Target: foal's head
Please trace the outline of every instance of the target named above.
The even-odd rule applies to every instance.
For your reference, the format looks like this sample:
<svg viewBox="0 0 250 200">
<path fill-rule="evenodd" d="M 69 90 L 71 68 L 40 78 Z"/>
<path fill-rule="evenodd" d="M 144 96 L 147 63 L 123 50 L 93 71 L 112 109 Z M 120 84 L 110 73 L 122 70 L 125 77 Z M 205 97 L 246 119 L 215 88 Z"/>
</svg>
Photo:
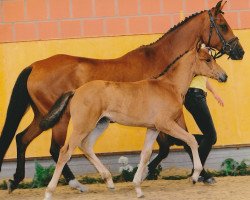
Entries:
<svg viewBox="0 0 250 200">
<path fill-rule="evenodd" d="M 228 77 L 225 71 L 217 64 L 215 59 L 210 55 L 209 50 L 205 47 L 203 47 L 200 45 L 193 50 L 196 54 L 196 59 L 195 57 L 196 62 L 194 66 L 194 71 L 195 75 L 200 75 L 207 76 L 207 77 L 215 79 L 220 82 L 226 82 Z"/>
<path fill-rule="evenodd" d="M 231 28 L 225 19 L 223 15 L 224 13 L 222 10 L 226 2 L 223 3 L 223 1 L 219 1 L 215 7 L 210 10 L 205 14 L 204 29 L 202 30 L 202 34 L 201 38 L 206 45 L 209 46 L 213 47 L 220 51 L 221 54 L 215 56 L 220 57 L 220 55 L 225 54 L 229 55 L 230 58 L 234 60 L 239 60 L 243 58 L 244 52 L 244 51 L 238 39 L 233 33 L 232 29 Z"/>
</svg>

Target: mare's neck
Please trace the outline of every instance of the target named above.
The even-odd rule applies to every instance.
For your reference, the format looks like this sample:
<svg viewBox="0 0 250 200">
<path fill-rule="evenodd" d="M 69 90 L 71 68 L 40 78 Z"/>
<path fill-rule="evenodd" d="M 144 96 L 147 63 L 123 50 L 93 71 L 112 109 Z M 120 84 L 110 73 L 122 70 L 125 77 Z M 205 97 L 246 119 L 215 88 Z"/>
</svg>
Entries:
<svg viewBox="0 0 250 200">
<path fill-rule="evenodd" d="M 155 49 L 157 53 L 155 54 L 156 58 L 156 62 L 161 60 L 163 65 L 159 66 L 161 71 L 165 66 L 166 66 L 172 62 L 175 58 L 194 47 L 201 38 L 202 37 L 202 33 L 204 29 L 204 23 L 205 15 L 208 13 L 204 12 L 203 12 L 185 22 L 181 25 L 180 25 L 173 30 L 167 33 L 160 39 L 156 42 L 150 46 Z"/>
</svg>

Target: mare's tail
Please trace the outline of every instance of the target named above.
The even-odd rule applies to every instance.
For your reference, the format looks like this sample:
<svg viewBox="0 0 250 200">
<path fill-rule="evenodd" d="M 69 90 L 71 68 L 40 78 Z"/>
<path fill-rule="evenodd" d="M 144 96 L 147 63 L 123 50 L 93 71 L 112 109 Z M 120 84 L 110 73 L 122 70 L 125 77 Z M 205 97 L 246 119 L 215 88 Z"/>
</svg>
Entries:
<svg viewBox="0 0 250 200">
<path fill-rule="evenodd" d="M 10 145 L 10 144 L 14 137 L 19 124 L 22 118 L 30 105 L 31 99 L 27 89 L 27 84 L 28 78 L 32 70 L 32 67 L 26 67 L 20 74 L 17 79 L 12 92 L 7 112 L 7 114 L 3 128 L 0 139 L 0 170 L 1 172 L 1 168 L 3 160 L 3 159 Z"/>
<path fill-rule="evenodd" d="M 74 93 L 73 91 L 68 91 L 70 92 L 65 93 L 57 100 L 48 113 L 44 116 L 39 125 L 40 127 L 43 131 L 48 130 L 48 129 L 53 127 L 60 119 L 64 112 L 68 104 L 70 99 L 73 97 Z"/>
</svg>

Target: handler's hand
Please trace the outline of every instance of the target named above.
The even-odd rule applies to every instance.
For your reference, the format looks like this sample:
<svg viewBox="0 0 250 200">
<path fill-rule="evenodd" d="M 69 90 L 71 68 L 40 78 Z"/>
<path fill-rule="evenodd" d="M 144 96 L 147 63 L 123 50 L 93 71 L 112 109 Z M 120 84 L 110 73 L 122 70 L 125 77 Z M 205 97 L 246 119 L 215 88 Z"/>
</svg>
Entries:
<svg viewBox="0 0 250 200">
<path fill-rule="evenodd" d="M 223 107 L 224 105 L 224 103 L 221 97 L 215 94 L 214 97 L 217 101 L 219 104 L 219 105 Z"/>
</svg>

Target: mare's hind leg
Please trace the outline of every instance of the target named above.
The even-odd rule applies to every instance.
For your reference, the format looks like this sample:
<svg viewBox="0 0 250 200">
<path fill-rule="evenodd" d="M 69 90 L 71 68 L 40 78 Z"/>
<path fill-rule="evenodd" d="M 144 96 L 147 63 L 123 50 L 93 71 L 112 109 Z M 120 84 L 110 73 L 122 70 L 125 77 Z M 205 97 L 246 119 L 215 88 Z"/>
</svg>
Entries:
<svg viewBox="0 0 250 200">
<path fill-rule="evenodd" d="M 93 147 L 97 139 L 105 130 L 108 126 L 110 121 L 106 118 L 102 118 L 98 123 L 96 127 L 83 141 L 81 147 L 86 156 L 89 160 L 95 167 L 98 171 L 103 179 L 106 183 L 108 188 L 110 189 L 114 189 L 114 185 L 111 174 L 107 168 L 106 168 L 95 154 L 93 150 Z"/>
<path fill-rule="evenodd" d="M 7 185 L 9 193 L 10 193 L 17 188 L 18 184 L 24 179 L 25 175 L 25 153 L 28 146 L 32 140 L 42 133 L 42 131 L 39 127 L 39 123 L 41 118 L 40 115 L 35 115 L 35 116 L 31 124 L 23 131 L 16 136 L 17 156 L 17 166 L 16 171 L 14 175 L 14 180 L 9 180 Z"/>
<path fill-rule="evenodd" d="M 149 129 L 147 131 L 143 149 L 141 153 L 141 159 L 139 165 L 139 166 L 135 175 L 133 181 L 137 195 L 139 198 L 144 196 L 142 191 L 141 189 L 141 185 L 142 181 L 146 178 L 147 172 L 147 162 L 149 161 L 152 151 L 154 141 L 155 141 L 158 134 L 158 131 Z"/>
<path fill-rule="evenodd" d="M 52 129 L 52 140 L 51 142 L 50 153 L 54 161 L 57 162 L 58 160 L 60 148 L 63 146 L 66 138 L 67 130 L 69 122 L 69 115 L 65 114 L 64 114 L 62 118 L 60 120 Z M 64 177 L 69 184 L 69 186 L 82 192 L 86 191 L 88 189 L 78 181 L 75 177 L 67 164 L 65 164 L 62 173 Z"/>
<path fill-rule="evenodd" d="M 202 165 L 199 157 L 198 150 L 198 144 L 194 136 L 190 134 L 182 128 L 175 122 L 174 121 L 170 122 L 168 120 L 168 126 L 166 126 L 166 123 L 161 122 L 163 123 L 158 124 L 156 128 L 161 131 L 165 133 L 170 133 L 168 134 L 183 141 L 191 148 L 192 153 L 194 162 L 193 161 L 194 167 L 194 172 L 192 176 L 192 178 L 194 183 L 197 182 L 199 175 L 202 169 Z"/>
</svg>

